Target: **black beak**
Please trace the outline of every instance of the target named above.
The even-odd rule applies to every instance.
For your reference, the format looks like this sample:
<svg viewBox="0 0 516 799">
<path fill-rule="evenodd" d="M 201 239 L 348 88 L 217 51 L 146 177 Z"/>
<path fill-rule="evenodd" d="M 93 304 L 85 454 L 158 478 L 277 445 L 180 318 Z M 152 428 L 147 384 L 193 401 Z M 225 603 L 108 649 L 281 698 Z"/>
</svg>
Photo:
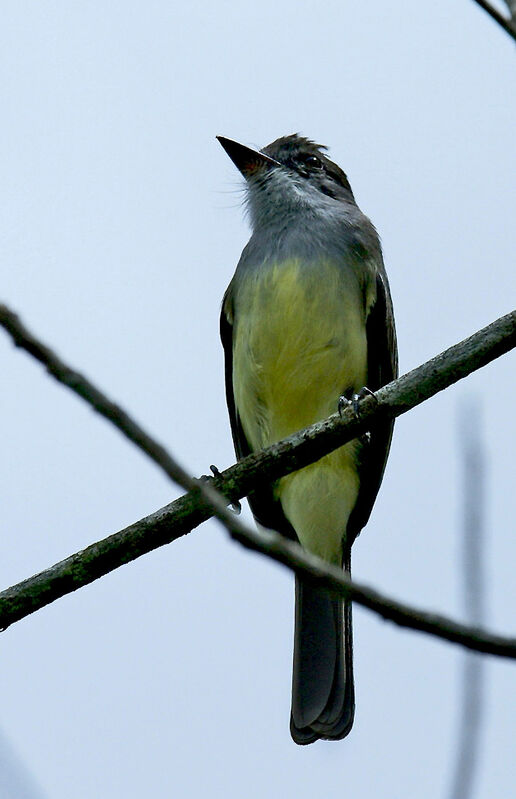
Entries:
<svg viewBox="0 0 516 799">
<path fill-rule="evenodd" d="M 230 139 L 217 135 L 217 139 L 233 162 L 245 178 L 263 170 L 268 170 L 272 167 L 280 165 L 279 162 L 273 159 L 261 152 L 248 147 Z"/>
</svg>

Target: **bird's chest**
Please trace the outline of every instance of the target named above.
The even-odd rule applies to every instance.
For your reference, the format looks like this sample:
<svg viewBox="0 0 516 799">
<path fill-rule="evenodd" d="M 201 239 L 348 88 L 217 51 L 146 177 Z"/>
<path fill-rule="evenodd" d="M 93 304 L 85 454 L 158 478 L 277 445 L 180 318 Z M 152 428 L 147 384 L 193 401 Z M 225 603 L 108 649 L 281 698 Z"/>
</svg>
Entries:
<svg viewBox="0 0 516 799">
<path fill-rule="evenodd" d="M 354 275 L 331 263 L 305 264 L 296 259 L 273 266 L 268 266 L 244 279 L 236 298 L 233 361 L 233 383 L 236 405 L 247 436 L 254 448 L 262 447 L 326 416 L 335 411 L 339 394 L 350 388 L 358 389 L 367 382 L 366 303 L 364 293 Z"/>
</svg>

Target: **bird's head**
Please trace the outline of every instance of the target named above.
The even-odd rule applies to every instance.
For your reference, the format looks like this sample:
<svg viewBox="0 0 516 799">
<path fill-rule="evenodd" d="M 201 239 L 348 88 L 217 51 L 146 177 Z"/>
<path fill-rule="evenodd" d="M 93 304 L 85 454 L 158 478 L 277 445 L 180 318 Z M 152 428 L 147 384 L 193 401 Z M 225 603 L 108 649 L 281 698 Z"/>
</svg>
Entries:
<svg viewBox="0 0 516 799">
<path fill-rule="evenodd" d="M 303 209 L 316 213 L 329 214 L 343 203 L 354 205 L 354 197 L 346 175 L 343 170 L 325 155 L 326 147 L 298 134 L 293 134 L 279 138 L 259 151 L 221 136 L 216 137 L 246 180 L 247 198 L 254 226 L 258 220 L 269 217 L 271 213 L 285 213 Z"/>
</svg>

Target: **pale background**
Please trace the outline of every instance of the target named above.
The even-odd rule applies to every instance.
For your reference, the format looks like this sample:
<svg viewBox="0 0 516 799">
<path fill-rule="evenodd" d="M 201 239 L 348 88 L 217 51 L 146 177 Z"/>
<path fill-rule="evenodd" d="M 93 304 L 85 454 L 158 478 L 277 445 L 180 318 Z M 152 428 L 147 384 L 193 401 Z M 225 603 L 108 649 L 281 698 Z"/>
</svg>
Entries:
<svg viewBox="0 0 516 799">
<path fill-rule="evenodd" d="M 331 146 L 331 155 L 347 172 L 359 204 L 380 230 L 395 304 L 403 372 L 512 309 L 515 295 L 515 44 L 473 2 L 445 0 L 430 3 L 282 2 L 85 2 L 4 0 L 0 9 L 0 238 L 3 297 L 36 332 L 129 409 L 196 475 L 234 461 L 223 394 L 223 364 L 217 329 L 220 300 L 249 234 L 242 215 L 239 175 L 214 138 L 219 133 L 258 146 L 297 130 Z M 293 603 L 292 575 L 235 546 L 213 521 L 182 540 L 149 555 L 17 624 L 0 636 L 0 798 L 59 799 L 158 797 L 330 797 L 434 799 L 445 796 L 455 748 L 461 654 L 457 648 L 397 628 L 358 608 L 355 612 L 356 724 L 348 740 L 298 748 L 288 733 Z M 514 536 L 514 355 L 507 356 L 399 420 L 385 480 L 368 528 L 354 547 L 354 576 L 409 602 L 459 616 L 460 465 L 457 447 L 457 417 L 462 401 L 473 393 L 482 404 L 489 472 L 487 564 L 489 625 L 514 634 L 516 540 Z M 6 587 L 168 503 L 177 494 L 153 465 L 2 336 L 0 340 L 1 530 L 0 585 Z M 476 797 L 510 797 L 515 782 L 516 670 L 513 663 L 488 659 L 486 717 Z"/>
</svg>

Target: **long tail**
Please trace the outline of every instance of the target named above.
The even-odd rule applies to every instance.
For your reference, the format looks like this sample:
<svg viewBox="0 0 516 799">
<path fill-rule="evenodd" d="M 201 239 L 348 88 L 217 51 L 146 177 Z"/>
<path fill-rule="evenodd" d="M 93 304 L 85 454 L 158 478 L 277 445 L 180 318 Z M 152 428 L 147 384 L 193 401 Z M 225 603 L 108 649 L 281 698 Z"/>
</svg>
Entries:
<svg viewBox="0 0 516 799">
<path fill-rule="evenodd" d="M 296 576 L 296 601 L 291 724 L 290 728 L 293 740 L 298 744 L 309 744 L 318 739 L 338 740 L 346 736 L 351 729 L 354 717 L 354 694 L 352 648 L 351 603 L 332 598 L 326 591 Z M 346 568 L 349 572 L 349 559 Z"/>
</svg>

